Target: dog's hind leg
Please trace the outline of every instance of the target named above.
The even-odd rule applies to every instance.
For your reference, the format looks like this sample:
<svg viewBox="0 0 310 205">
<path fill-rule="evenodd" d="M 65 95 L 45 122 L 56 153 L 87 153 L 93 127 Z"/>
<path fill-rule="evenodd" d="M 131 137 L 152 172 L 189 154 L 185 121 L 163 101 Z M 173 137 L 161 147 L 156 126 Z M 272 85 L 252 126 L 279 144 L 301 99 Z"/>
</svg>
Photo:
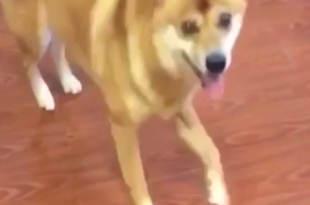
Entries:
<svg viewBox="0 0 310 205">
<path fill-rule="evenodd" d="M 82 91 L 82 85 L 79 80 L 75 77 L 70 68 L 70 66 L 66 58 L 65 49 L 65 47 L 63 43 L 59 40 L 55 34 L 52 34 L 51 49 L 52 57 L 54 61 L 56 68 L 57 73 L 64 91 L 66 93 L 76 94 Z"/>
<path fill-rule="evenodd" d="M 39 54 L 35 54 L 34 50 L 30 53 L 31 49 L 35 49 L 35 47 L 31 47 L 26 43 L 30 42 L 25 38 L 21 36 L 17 38 L 18 44 L 21 49 L 22 55 L 24 59 L 24 66 L 28 68 L 28 72 L 27 73 L 30 80 L 31 87 L 34 93 L 36 99 L 40 107 L 49 110 L 55 110 L 55 102 L 51 92 L 43 78 L 41 74 L 37 65 L 38 63 L 45 53 L 47 49 L 51 39 L 51 35 L 47 29 L 41 34 L 39 34 L 39 41 L 40 45 L 38 46 L 39 50 Z"/>
<path fill-rule="evenodd" d="M 133 125 L 120 125 L 112 121 L 112 132 L 116 148 L 118 159 L 120 166 L 122 174 L 126 183 L 129 188 L 131 197 L 134 201 L 135 205 L 153 205 L 148 191 L 144 173 L 141 159 L 139 151 L 139 146 L 136 134 L 136 127 Z"/>
<path fill-rule="evenodd" d="M 228 197 L 224 180 L 222 166 L 220 160 L 220 155 L 218 150 L 211 138 L 206 132 L 203 126 L 200 122 L 199 118 L 191 104 L 187 104 L 180 112 L 177 117 L 177 126 L 178 132 L 181 137 L 185 142 L 197 155 L 201 160 L 204 166 L 205 187 L 209 187 L 209 202 L 220 205 L 229 205 L 229 197 Z"/>
<path fill-rule="evenodd" d="M 27 70 L 28 75 L 32 89 L 39 106 L 47 110 L 53 110 L 55 107 L 55 103 L 52 95 L 47 85 L 41 75 L 37 65 L 39 61 L 44 54 L 49 44 L 50 40 L 50 33 L 45 29 L 46 25 L 46 20 L 44 11 L 42 7 L 37 0 L 33 0 L 16 1 L 2 0 L 4 16 L 8 25 L 11 30 L 16 36 L 17 44 L 19 48 L 24 66 Z"/>
</svg>

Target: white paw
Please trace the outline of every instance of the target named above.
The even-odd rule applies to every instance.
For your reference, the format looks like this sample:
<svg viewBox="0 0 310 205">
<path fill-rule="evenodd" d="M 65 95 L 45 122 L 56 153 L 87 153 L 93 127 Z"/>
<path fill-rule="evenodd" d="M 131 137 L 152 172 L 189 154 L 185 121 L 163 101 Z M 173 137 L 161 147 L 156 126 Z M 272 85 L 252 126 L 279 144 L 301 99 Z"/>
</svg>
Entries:
<svg viewBox="0 0 310 205">
<path fill-rule="evenodd" d="M 41 86 L 36 86 L 36 88 L 34 88 L 34 93 L 37 101 L 40 107 L 46 110 L 51 111 L 55 109 L 55 102 L 51 93 L 48 87 L 45 83 L 43 83 L 39 85 Z"/>
<path fill-rule="evenodd" d="M 216 177 L 217 178 L 208 178 L 212 181 L 211 182 L 209 189 L 209 202 L 213 204 L 220 205 L 229 205 L 230 201 L 229 200 L 229 196 L 226 189 L 225 183 L 220 178 Z"/>
<path fill-rule="evenodd" d="M 82 91 L 82 85 L 80 81 L 71 73 L 65 73 L 61 78 L 61 83 L 65 93 L 77 94 L 78 93 Z"/>
<path fill-rule="evenodd" d="M 213 204 L 220 205 L 229 205 L 229 196 L 227 192 L 225 183 L 223 177 L 216 172 L 214 171 L 208 171 L 207 176 L 208 180 L 210 181 L 209 192 L 209 202 Z"/>
</svg>

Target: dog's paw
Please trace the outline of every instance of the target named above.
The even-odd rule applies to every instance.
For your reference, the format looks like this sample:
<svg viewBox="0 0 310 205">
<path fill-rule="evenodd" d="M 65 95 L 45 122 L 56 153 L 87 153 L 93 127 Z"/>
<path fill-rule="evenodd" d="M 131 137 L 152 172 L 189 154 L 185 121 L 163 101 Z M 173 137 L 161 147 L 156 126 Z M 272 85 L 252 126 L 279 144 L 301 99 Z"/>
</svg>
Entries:
<svg viewBox="0 0 310 205">
<path fill-rule="evenodd" d="M 228 193 L 227 192 L 226 186 L 222 178 L 217 173 L 213 172 L 209 172 L 208 179 L 210 180 L 209 193 L 209 202 L 213 204 L 220 205 L 229 205 L 230 202 Z"/>
<path fill-rule="evenodd" d="M 62 76 L 60 80 L 63 88 L 64 92 L 68 94 L 76 94 L 81 92 L 82 90 L 82 85 L 80 81 L 71 73 L 66 73 L 66 74 Z"/>
<path fill-rule="evenodd" d="M 34 88 L 34 93 L 37 101 L 40 107 L 48 111 L 51 111 L 55 109 L 55 102 L 53 97 L 48 87 L 45 83 L 43 83 L 39 85 L 41 86 L 36 86 L 35 90 Z"/>
<path fill-rule="evenodd" d="M 209 189 L 209 202 L 213 204 L 220 205 L 229 205 L 229 197 L 227 192 L 226 189 L 225 185 L 222 183 L 218 183 L 211 185 Z"/>
</svg>

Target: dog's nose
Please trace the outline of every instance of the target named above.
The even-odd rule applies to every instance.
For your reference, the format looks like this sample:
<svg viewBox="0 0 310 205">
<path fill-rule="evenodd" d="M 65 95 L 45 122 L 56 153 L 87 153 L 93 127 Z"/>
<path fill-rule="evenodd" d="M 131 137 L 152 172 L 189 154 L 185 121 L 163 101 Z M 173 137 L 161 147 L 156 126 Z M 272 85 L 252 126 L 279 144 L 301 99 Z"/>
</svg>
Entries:
<svg viewBox="0 0 310 205">
<path fill-rule="evenodd" d="M 219 74 L 223 72 L 226 66 L 226 57 L 223 53 L 219 52 L 215 52 L 208 55 L 205 60 L 205 65 L 207 69 L 210 73 Z"/>
</svg>

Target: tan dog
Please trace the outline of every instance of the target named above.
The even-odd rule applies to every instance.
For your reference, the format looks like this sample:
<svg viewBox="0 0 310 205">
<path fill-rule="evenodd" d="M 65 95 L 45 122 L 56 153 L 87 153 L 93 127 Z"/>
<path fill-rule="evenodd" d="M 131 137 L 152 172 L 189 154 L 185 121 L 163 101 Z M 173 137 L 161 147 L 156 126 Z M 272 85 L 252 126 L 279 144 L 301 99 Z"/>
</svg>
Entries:
<svg viewBox="0 0 310 205">
<path fill-rule="evenodd" d="M 140 157 L 138 143 L 136 137 L 136 131 L 140 123 L 152 114 L 156 114 L 166 118 L 173 117 L 176 122 L 179 134 L 182 138 L 203 162 L 205 173 L 205 186 L 209 187 L 210 195 L 209 201 L 221 205 L 227 205 L 229 201 L 225 186 L 219 152 L 201 124 L 191 104 L 195 89 L 201 85 L 207 89 L 213 97 L 222 92 L 222 78 L 230 63 L 232 49 L 241 27 L 246 5 L 245 0 L 84 0 L 2 0 L 4 14 L 10 28 L 16 36 L 35 96 L 40 106 L 48 110 L 53 110 L 55 106 L 53 98 L 37 67 L 38 62 L 51 41 L 52 54 L 61 83 L 65 92 L 70 93 L 79 93 L 82 88 L 81 84 L 71 72 L 67 60 L 66 56 L 82 67 L 93 79 L 99 87 L 106 98 L 110 111 L 112 131 L 123 176 L 130 189 L 131 195 L 136 205 L 151 205 L 152 201 L 148 192 Z"/>
</svg>

